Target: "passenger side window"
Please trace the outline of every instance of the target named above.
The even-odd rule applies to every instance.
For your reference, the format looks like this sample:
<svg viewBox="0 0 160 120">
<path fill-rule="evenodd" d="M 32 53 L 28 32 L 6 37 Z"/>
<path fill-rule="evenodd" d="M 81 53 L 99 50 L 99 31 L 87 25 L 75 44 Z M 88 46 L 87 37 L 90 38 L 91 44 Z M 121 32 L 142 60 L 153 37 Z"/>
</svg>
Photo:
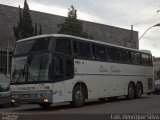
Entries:
<svg viewBox="0 0 160 120">
<path fill-rule="evenodd" d="M 78 55 L 83 58 L 87 57 L 86 56 L 86 46 L 84 42 L 78 42 Z"/>
<path fill-rule="evenodd" d="M 106 48 L 104 45 L 96 44 L 92 44 L 92 51 L 93 59 L 100 60 L 106 60 L 107 59 Z"/>
<path fill-rule="evenodd" d="M 62 53 L 66 54 L 71 55 L 71 40 L 66 38 L 60 38 L 56 40 L 56 51 Z"/>
<path fill-rule="evenodd" d="M 63 57 L 57 56 L 55 56 L 54 59 L 54 65 L 55 71 L 54 69 L 55 80 L 58 81 L 64 79 L 64 61 Z"/>
<path fill-rule="evenodd" d="M 66 59 L 66 78 L 73 78 L 74 74 L 74 70 L 73 61 L 72 59 Z"/>
<path fill-rule="evenodd" d="M 121 61 L 123 63 L 131 63 L 131 52 L 127 50 L 121 49 L 120 48 Z"/>
<path fill-rule="evenodd" d="M 91 54 L 90 49 L 90 44 L 87 42 L 75 40 L 73 40 L 73 50 L 74 56 L 78 57 L 79 58 L 86 58 L 86 59 L 90 58 Z"/>
<path fill-rule="evenodd" d="M 150 65 L 150 60 L 149 55 L 142 53 L 142 64 L 145 65 Z"/>
<path fill-rule="evenodd" d="M 69 79 L 73 78 L 74 74 L 74 68 L 73 59 L 65 57 L 66 56 L 60 56 L 58 55 L 54 57 L 54 72 L 55 80 L 58 82 L 65 79 Z"/>
<path fill-rule="evenodd" d="M 136 65 L 141 64 L 141 57 L 140 53 L 136 52 L 132 52 L 132 60 L 133 64 L 138 64 Z"/>
<path fill-rule="evenodd" d="M 114 62 L 119 62 L 120 60 L 120 53 L 118 48 L 113 47 L 109 47 L 108 49 L 108 53 L 109 61 Z"/>
</svg>

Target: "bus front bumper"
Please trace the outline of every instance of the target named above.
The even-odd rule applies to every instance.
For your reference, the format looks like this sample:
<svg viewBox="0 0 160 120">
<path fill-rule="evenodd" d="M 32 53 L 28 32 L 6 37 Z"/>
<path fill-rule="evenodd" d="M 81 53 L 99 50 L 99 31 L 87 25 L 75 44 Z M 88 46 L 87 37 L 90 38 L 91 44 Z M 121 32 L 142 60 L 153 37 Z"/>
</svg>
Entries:
<svg viewBox="0 0 160 120">
<path fill-rule="evenodd" d="M 10 96 L 6 97 L 0 97 L 0 105 L 7 104 L 9 104 L 11 99 L 10 100 Z"/>
<path fill-rule="evenodd" d="M 11 103 L 52 103 L 52 92 L 50 91 L 23 91 L 25 92 L 21 91 L 13 91 L 15 92 L 11 92 Z"/>
</svg>

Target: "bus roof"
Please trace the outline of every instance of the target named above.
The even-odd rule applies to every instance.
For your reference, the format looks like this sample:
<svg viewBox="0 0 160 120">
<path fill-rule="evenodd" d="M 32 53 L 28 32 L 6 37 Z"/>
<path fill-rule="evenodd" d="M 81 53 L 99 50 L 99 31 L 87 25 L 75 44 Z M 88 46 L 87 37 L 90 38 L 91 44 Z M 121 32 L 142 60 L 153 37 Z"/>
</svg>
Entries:
<svg viewBox="0 0 160 120">
<path fill-rule="evenodd" d="M 40 35 L 27 38 L 23 39 L 17 41 L 17 43 L 30 40 L 33 39 L 41 38 L 46 37 L 61 37 L 72 38 L 84 41 L 92 42 L 102 44 L 111 46 L 121 48 L 130 50 L 144 53 L 151 54 L 151 51 L 147 50 L 141 50 L 125 47 L 121 46 L 108 43 L 95 40 L 93 40 L 85 38 L 75 36 L 63 34 L 43 34 L 45 35 Z"/>
</svg>

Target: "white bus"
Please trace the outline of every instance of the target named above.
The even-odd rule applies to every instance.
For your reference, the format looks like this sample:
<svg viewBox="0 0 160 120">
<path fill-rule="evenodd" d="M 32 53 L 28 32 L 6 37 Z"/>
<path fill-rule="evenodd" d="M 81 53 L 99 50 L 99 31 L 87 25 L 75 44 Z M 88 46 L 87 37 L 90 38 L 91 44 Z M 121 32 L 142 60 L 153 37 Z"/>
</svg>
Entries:
<svg viewBox="0 0 160 120">
<path fill-rule="evenodd" d="M 153 75 L 154 77 L 153 68 L 152 57 L 151 53 L 110 44 L 68 35 L 54 34 L 52 35 L 43 35 L 20 40 L 16 44 L 12 60 L 11 79 L 11 86 L 12 102 L 21 102 L 36 103 L 43 107 L 49 107 L 52 103 L 56 103 L 70 101 L 74 107 L 79 107 L 83 105 L 87 99 L 97 99 L 103 100 L 106 98 L 120 96 L 125 96 L 129 99 L 138 98 L 144 93 L 150 93 L 154 90 L 153 81 Z"/>
</svg>

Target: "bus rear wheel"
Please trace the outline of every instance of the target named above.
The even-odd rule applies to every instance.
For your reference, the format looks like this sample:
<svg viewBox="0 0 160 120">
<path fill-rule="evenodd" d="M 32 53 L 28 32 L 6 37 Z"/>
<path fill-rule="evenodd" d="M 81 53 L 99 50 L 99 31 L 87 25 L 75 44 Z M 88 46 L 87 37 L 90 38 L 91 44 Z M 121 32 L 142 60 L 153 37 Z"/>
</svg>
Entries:
<svg viewBox="0 0 160 120">
<path fill-rule="evenodd" d="M 134 98 L 135 96 L 135 89 L 133 83 L 130 83 L 128 87 L 128 92 L 127 99 L 130 100 Z"/>
<path fill-rule="evenodd" d="M 136 98 L 140 98 L 141 97 L 143 92 L 143 88 L 141 83 L 137 83 L 136 88 Z"/>
<path fill-rule="evenodd" d="M 106 98 L 99 98 L 99 101 L 103 103 L 106 102 Z"/>
<path fill-rule="evenodd" d="M 115 95 L 115 97 L 108 97 L 108 101 L 116 101 L 118 99 Z"/>
<path fill-rule="evenodd" d="M 84 105 L 85 101 L 85 93 L 84 88 L 80 86 L 76 86 L 73 90 L 72 101 L 72 106 L 75 107 L 80 107 Z"/>
</svg>

